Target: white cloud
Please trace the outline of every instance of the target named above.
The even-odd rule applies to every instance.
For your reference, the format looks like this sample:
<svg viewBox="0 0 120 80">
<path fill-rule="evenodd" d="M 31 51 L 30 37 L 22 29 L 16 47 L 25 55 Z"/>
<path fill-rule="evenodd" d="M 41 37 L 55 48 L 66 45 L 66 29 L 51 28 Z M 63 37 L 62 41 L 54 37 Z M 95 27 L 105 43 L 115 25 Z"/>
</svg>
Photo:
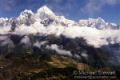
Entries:
<svg viewBox="0 0 120 80">
<path fill-rule="evenodd" d="M 120 0 L 105 0 L 108 5 L 115 5 L 120 3 Z"/>
<path fill-rule="evenodd" d="M 30 40 L 28 36 L 24 36 L 24 38 L 22 38 L 21 43 L 28 44 L 30 44 Z"/>
<path fill-rule="evenodd" d="M 15 1 L 13 0 L 0 0 L 0 9 L 3 10 L 8 11 L 12 10 L 12 9 L 15 5 Z"/>
<path fill-rule="evenodd" d="M 86 52 L 82 52 L 84 53 L 80 53 L 82 54 L 80 55 L 86 59 L 88 59 L 88 54 Z"/>
<path fill-rule="evenodd" d="M 62 49 L 60 49 L 58 45 L 54 44 L 50 45 L 52 46 L 47 46 L 46 48 L 54 50 L 59 54 L 62 55 L 66 55 L 71 57 L 72 55 L 72 53 L 70 51 Z"/>
<path fill-rule="evenodd" d="M 115 6 L 113 5 L 120 4 L 120 0 L 89 0 L 84 7 L 81 8 L 81 11 L 88 14 L 92 16 L 93 14 L 94 16 L 94 13 L 101 11 L 102 8 L 106 5 Z"/>
<path fill-rule="evenodd" d="M 41 42 L 37 41 L 32 45 L 38 48 L 42 47 L 40 45 L 40 43 Z"/>
</svg>

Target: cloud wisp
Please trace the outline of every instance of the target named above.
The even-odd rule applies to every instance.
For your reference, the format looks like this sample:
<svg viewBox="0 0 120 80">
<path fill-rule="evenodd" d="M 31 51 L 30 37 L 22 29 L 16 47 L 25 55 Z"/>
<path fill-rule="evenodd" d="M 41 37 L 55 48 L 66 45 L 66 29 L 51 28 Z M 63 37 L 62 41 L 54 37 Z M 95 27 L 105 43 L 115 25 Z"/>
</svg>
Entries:
<svg viewBox="0 0 120 80">
<path fill-rule="evenodd" d="M 95 14 L 96 12 L 100 12 L 104 6 L 105 7 L 107 5 L 113 6 L 119 4 L 120 4 L 120 0 L 89 0 L 84 7 L 81 8 L 81 10 L 82 12 L 90 15 L 91 16 Z"/>
<path fill-rule="evenodd" d="M 14 0 L 0 0 L 0 9 L 6 11 L 10 11 L 15 5 L 16 4 Z"/>
</svg>

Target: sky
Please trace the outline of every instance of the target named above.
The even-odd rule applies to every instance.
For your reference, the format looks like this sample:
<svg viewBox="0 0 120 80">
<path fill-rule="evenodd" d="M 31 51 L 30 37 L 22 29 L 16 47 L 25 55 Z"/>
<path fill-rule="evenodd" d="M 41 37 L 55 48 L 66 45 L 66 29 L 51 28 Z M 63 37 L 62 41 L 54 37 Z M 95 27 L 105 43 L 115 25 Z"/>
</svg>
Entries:
<svg viewBox="0 0 120 80">
<path fill-rule="evenodd" d="M 100 17 L 104 19 L 105 21 L 109 22 L 113 22 L 119 24 L 120 24 L 120 0 L 0 0 L 0 17 L 6 17 L 10 18 L 11 17 L 15 17 L 19 16 L 20 12 L 26 9 L 29 9 L 33 11 L 34 12 L 36 12 L 38 8 L 39 8 L 44 5 L 46 5 L 54 12 L 58 15 L 62 15 L 69 19 L 76 20 L 74 21 L 79 21 L 81 19 L 95 18 Z"/>
</svg>

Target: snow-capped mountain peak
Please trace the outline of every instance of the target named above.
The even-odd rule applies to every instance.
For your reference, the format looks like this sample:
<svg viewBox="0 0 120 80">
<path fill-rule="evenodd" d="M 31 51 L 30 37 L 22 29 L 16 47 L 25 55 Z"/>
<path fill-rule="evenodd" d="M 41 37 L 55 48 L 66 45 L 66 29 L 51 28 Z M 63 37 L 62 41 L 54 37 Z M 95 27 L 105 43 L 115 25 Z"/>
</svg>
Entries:
<svg viewBox="0 0 120 80">
<path fill-rule="evenodd" d="M 23 20 L 32 16 L 33 15 L 35 14 L 30 10 L 26 10 L 28 9 L 25 10 L 19 14 L 21 15 L 16 19 L 20 20 L 18 19 Z"/>
<path fill-rule="evenodd" d="M 119 27 L 117 24 L 113 25 L 112 24 L 112 23 L 107 22 L 103 19 L 100 17 L 96 18 L 92 18 L 81 20 L 79 20 L 79 26 L 83 26 L 92 27 L 98 29 L 104 30 L 105 29 L 118 29 Z"/>
<path fill-rule="evenodd" d="M 107 22 L 103 19 L 101 17 L 95 18 L 82 19 L 78 22 L 71 20 L 67 19 L 63 16 L 54 15 L 56 14 L 49 8 L 45 5 L 43 6 L 37 10 L 37 12 L 35 13 L 30 10 L 27 10 L 27 9 L 20 13 L 20 16 L 19 16 L 15 18 L 5 19 L 7 18 L 3 19 L 5 18 L 0 18 L 0 26 L 9 26 L 11 27 L 13 22 L 14 24 L 15 22 L 15 26 L 17 23 L 17 26 L 19 26 L 23 24 L 28 26 L 32 26 L 30 25 L 33 24 L 36 22 L 42 24 L 44 26 L 48 26 L 52 24 L 53 26 L 56 25 L 60 25 L 69 27 L 70 26 L 76 26 L 83 27 L 85 26 L 94 28 L 103 30 L 104 29 L 117 29 L 120 27 L 117 25 L 112 25 L 112 24 Z"/>
<path fill-rule="evenodd" d="M 105 23 L 105 20 L 103 18 L 99 17 L 97 18 L 97 22 Z"/>
<path fill-rule="evenodd" d="M 42 15 L 44 14 L 49 15 L 55 15 L 54 12 L 45 5 L 43 6 L 37 10 L 37 14 Z"/>
<path fill-rule="evenodd" d="M 8 18 L 0 18 L 0 23 L 4 21 L 8 20 Z"/>
<path fill-rule="evenodd" d="M 22 11 L 20 15 L 32 14 L 35 14 L 30 10 L 25 9 L 23 12 Z"/>
</svg>

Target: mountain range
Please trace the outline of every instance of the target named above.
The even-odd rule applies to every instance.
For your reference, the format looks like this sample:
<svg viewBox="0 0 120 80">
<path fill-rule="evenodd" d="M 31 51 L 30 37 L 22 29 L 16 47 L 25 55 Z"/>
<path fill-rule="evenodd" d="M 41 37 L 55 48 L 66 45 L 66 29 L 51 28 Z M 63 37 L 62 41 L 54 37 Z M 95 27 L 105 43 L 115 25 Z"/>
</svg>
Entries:
<svg viewBox="0 0 120 80">
<path fill-rule="evenodd" d="M 113 23 L 106 22 L 104 19 L 100 18 L 100 17 L 95 19 L 91 18 L 77 21 L 67 19 L 63 16 L 59 16 L 57 15 L 50 9 L 46 6 L 42 6 L 44 7 L 39 8 L 36 13 L 31 11 L 32 10 L 25 10 L 21 12 L 19 16 L 14 18 L 0 18 L 0 55 L 7 55 L 12 53 L 16 54 L 29 53 L 46 54 L 50 55 L 52 53 L 67 56 L 76 59 L 81 60 L 81 61 L 90 65 L 97 66 L 97 67 L 106 66 L 120 67 L 120 35 L 119 37 L 120 31 L 120 25 Z"/>
</svg>

